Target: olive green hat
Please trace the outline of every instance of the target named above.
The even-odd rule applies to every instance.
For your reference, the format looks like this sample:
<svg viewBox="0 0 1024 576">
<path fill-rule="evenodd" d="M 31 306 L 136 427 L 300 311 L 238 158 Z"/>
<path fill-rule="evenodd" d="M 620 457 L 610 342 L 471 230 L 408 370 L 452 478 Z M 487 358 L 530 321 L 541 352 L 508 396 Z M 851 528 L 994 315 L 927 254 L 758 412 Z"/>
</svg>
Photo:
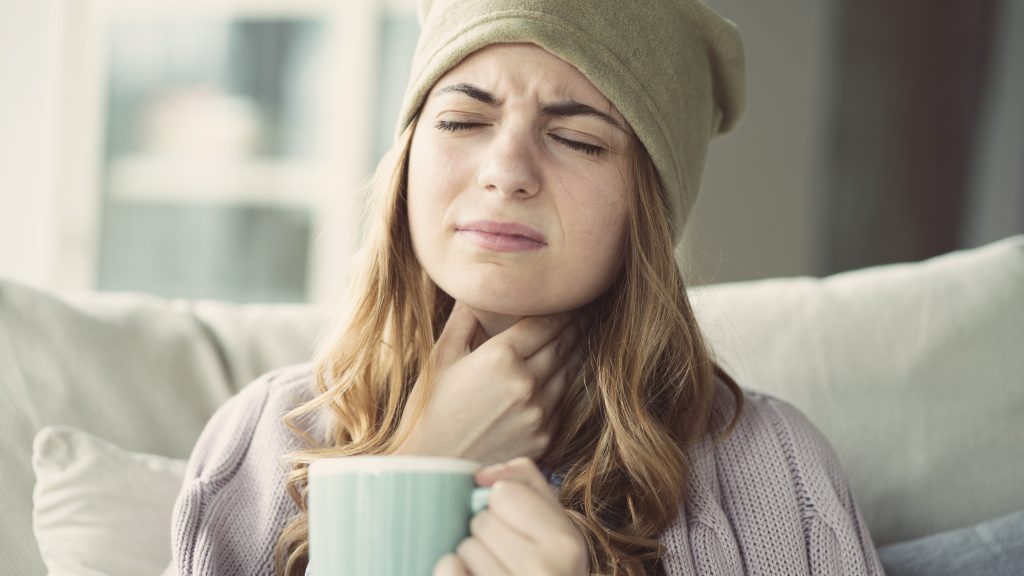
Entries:
<svg viewBox="0 0 1024 576">
<path fill-rule="evenodd" d="M 471 53 L 493 43 L 524 42 L 536 44 L 578 68 L 627 120 L 650 155 L 669 194 L 673 240 L 679 243 L 686 220 L 697 197 L 709 139 L 733 128 L 745 105 L 745 68 L 742 42 L 737 27 L 697 0 L 420 0 L 418 12 L 421 30 L 396 131 L 401 134 L 417 113 L 435 81 Z"/>
</svg>

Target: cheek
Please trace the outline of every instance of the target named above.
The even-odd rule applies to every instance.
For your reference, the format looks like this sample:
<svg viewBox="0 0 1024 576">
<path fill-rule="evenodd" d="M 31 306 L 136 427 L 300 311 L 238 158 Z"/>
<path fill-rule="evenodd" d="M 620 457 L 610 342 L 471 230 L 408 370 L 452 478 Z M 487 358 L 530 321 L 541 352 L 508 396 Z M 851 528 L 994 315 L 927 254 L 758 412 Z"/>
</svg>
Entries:
<svg viewBox="0 0 1024 576">
<path fill-rule="evenodd" d="M 589 211 L 581 211 L 578 218 L 573 221 L 573 230 L 567 230 L 567 238 L 572 238 L 567 256 L 571 265 L 576 271 L 576 277 L 581 280 L 585 279 L 592 288 L 602 290 L 612 283 L 618 272 L 626 235 L 627 217 L 624 206 L 620 201 Z"/>
<path fill-rule="evenodd" d="M 418 138 L 414 136 L 410 151 L 408 175 L 407 197 L 410 232 L 417 257 L 428 269 L 443 261 L 448 222 L 446 216 L 464 185 L 465 180 L 462 176 L 465 172 L 465 160 L 451 149 L 431 140 L 429 134 Z"/>
<path fill-rule="evenodd" d="M 410 152 L 408 172 L 407 192 L 408 210 L 411 230 L 414 241 L 429 231 L 428 223 L 436 220 L 439 200 L 445 194 L 441 186 L 443 179 L 435 147 L 423 138 L 414 138 Z"/>
<path fill-rule="evenodd" d="M 415 255 L 422 265 L 428 264 L 429 254 L 423 251 L 436 244 L 431 237 L 435 232 L 429 224 L 437 218 L 431 211 L 436 204 L 433 200 L 434 181 L 436 177 L 431 170 L 432 164 L 428 147 L 417 146 L 415 139 L 410 154 L 407 178 L 407 209 L 409 229 Z"/>
<path fill-rule="evenodd" d="M 588 247 L 603 254 L 617 251 L 622 241 L 622 236 L 627 223 L 628 212 L 626 186 L 622 179 L 621 173 L 608 172 L 588 179 L 570 189 L 571 205 L 559 211 L 564 214 L 570 214 L 576 246 L 584 250 Z"/>
<path fill-rule="evenodd" d="M 457 149 L 444 146 L 432 141 L 428 135 L 418 140 L 414 140 L 410 153 L 408 178 L 410 202 L 412 196 L 416 196 L 416 201 L 422 204 L 435 203 L 440 199 L 450 199 L 455 196 L 466 171 L 466 154 L 459 154 Z"/>
</svg>

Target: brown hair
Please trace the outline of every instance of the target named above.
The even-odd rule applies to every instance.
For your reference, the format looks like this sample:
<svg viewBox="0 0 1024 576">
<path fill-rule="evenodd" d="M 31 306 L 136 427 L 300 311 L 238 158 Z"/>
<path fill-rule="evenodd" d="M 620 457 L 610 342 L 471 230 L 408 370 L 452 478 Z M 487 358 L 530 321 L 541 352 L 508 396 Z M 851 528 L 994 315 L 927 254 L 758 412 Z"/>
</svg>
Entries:
<svg viewBox="0 0 1024 576">
<path fill-rule="evenodd" d="M 668 200 L 650 156 L 633 136 L 628 226 L 621 271 L 615 283 L 591 307 L 597 319 L 582 344 L 588 352 L 579 376 L 569 388 L 557 416 L 560 426 L 541 462 L 564 475 L 559 495 L 566 512 L 587 542 L 593 574 L 662 574 L 660 534 L 674 522 L 687 493 L 688 449 L 710 434 L 716 441 L 731 432 L 742 412 L 743 391 L 713 360 L 692 311 L 671 241 Z M 426 274 L 414 256 L 409 230 L 406 198 L 409 151 L 416 118 L 378 167 L 373 183 L 372 229 L 349 296 L 346 319 L 336 323 L 336 333 L 323 341 L 314 358 L 317 397 L 286 415 L 286 424 L 306 441 L 309 448 L 289 455 L 292 467 L 286 486 L 300 511 L 281 532 L 275 552 L 278 575 L 302 575 L 309 557 L 306 500 L 308 464 L 321 457 L 391 453 L 402 441 L 395 434 L 413 385 L 422 370 L 431 375 L 430 353 L 454 303 Z M 736 399 L 729 424 L 712 410 L 718 376 Z M 320 420 L 324 432 L 315 438 L 298 421 Z"/>
</svg>

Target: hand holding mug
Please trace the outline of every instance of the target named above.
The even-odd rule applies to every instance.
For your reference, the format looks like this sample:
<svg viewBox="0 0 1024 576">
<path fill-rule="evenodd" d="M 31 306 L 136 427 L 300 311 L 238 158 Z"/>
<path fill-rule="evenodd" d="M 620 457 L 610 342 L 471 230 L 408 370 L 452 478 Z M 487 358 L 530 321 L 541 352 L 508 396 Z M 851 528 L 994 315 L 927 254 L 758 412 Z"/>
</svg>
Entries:
<svg viewBox="0 0 1024 576">
<path fill-rule="evenodd" d="M 542 574 L 572 576 L 584 576 L 589 573 L 589 554 L 584 539 L 568 517 L 555 492 L 533 462 L 527 458 L 517 458 L 505 464 L 482 469 L 475 474 L 478 485 L 492 487 L 487 508 L 477 513 L 470 522 L 470 536 L 461 541 L 455 553 L 443 556 L 434 567 L 433 576 L 502 576 L 518 574 Z"/>
</svg>

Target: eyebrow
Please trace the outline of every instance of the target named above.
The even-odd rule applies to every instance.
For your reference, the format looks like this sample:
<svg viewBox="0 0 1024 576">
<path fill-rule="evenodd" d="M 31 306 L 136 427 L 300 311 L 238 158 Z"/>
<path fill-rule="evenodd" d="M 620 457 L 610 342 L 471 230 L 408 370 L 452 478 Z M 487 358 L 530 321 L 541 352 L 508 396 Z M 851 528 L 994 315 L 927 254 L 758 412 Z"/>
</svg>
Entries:
<svg viewBox="0 0 1024 576">
<path fill-rule="evenodd" d="M 495 106 L 499 106 L 503 103 L 498 100 L 494 94 L 471 84 L 465 83 L 450 85 L 439 91 L 436 95 L 440 96 L 452 93 L 461 93 L 489 105 Z"/>
<path fill-rule="evenodd" d="M 545 114 L 560 117 L 583 116 L 591 116 L 602 120 L 623 132 L 628 132 L 617 119 L 588 105 L 572 100 L 544 105 L 541 110 Z M 440 96 L 453 93 L 460 93 L 491 106 L 500 106 L 504 103 L 492 93 L 480 87 L 466 83 L 450 85 L 437 92 L 436 96 Z"/>
</svg>

